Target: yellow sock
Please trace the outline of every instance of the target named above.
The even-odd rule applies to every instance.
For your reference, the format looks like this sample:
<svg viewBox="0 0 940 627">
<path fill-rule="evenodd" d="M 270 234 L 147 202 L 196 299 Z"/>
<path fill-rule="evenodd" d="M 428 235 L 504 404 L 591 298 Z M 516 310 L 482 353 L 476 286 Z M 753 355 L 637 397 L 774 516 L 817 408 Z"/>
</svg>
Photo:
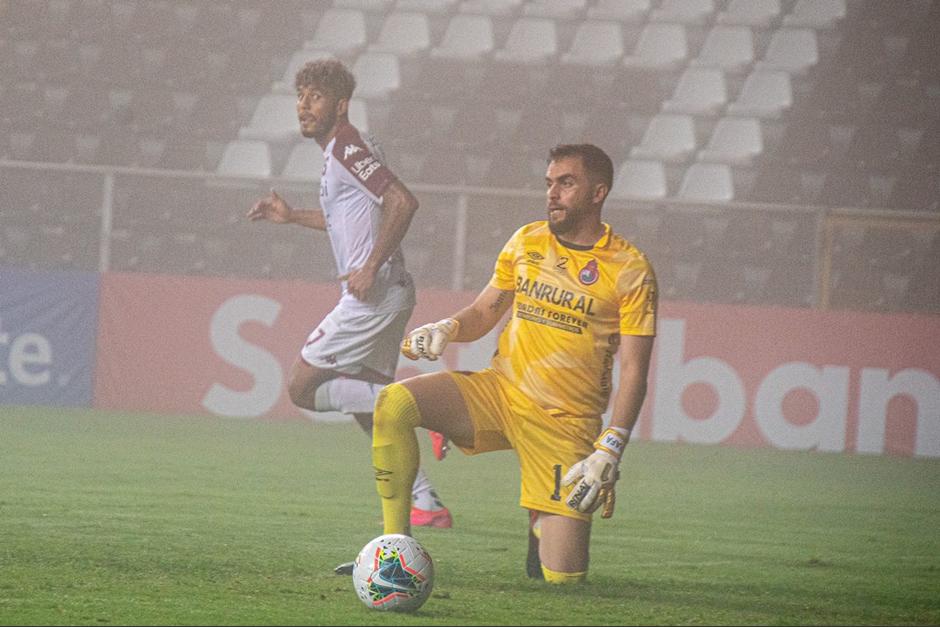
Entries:
<svg viewBox="0 0 940 627">
<path fill-rule="evenodd" d="M 548 583 L 561 585 L 581 583 L 586 580 L 586 572 L 567 573 L 550 570 L 543 565 L 541 566 L 544 579 Z"/>
<path fill-rule="evenodd" d="M 382 499 L 384 533 L 410 534 L 411 491 L 420 462 L 418 442 L 414 430 L 420 423 L 420 413 L 416 402 L 410 391 L 401 384 L 394 383 L 385 387 L 377 397 L 373 419 L 373 445 L 372 454 L 377 490 Z"/>
</svg>

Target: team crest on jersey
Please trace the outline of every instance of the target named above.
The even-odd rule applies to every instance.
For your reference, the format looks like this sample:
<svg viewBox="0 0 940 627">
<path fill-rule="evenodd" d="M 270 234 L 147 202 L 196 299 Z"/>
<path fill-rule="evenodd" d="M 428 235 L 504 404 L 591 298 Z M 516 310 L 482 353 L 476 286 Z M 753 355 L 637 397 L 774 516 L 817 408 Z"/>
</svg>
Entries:
<svg viewBox="0 0 940 627">
<path fill-rule="evenodd" d="M 585 285 L 592 285 L 598 280 L 599 276 L 597 261 L 592 259 L 579 271 L 578 278 L 581 283 Z"/>
</svg>

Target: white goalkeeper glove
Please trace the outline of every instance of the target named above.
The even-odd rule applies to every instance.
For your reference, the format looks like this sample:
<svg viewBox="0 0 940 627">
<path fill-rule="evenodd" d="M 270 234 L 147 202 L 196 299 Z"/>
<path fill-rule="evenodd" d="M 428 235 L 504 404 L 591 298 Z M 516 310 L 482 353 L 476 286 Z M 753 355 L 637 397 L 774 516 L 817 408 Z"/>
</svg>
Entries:
<svg viewBox="0 0 940 627">
<path fill-rule="evenodd" d="M 447 344 L 456 337 L 460 325 L 458 321 L 452 318 L 448 318 L 437 322 L 424 325 L 413 330 L 406 335 L 401 345 L 401 351 L 404 356 L 412 360 L 423 358 L 434 361 L 442 354 Z"/>
<path fill-rule="evenodd" d="M 577 482 L 571 491 L 566 502 L 569 508 L 584 513 L 592 513 L 603 503 L 602 518 L 610 518 L 613 514 L 615 499 L 614 485 L 619 478 L 619 463 L 630 432 L 616 428 L 608 428 L 599 437 L 594 444 L 596 450 L 588 457 L 572 466 L 563 478 L 562 485 L 568 486 Z"/>
</svg>

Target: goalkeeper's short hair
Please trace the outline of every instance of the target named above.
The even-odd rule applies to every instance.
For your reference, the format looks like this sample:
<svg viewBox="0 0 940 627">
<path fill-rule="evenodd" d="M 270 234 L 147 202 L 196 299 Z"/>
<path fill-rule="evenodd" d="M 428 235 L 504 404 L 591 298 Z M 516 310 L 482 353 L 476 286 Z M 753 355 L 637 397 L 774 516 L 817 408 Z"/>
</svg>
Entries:
<svg viewBox="0 0 940 627">
<path fill-rule="evenodd" d="M 327 92 L 336 99 L 350 99 L 356 86 L 356 81 L 353 75 L 339 59 L 327 58 L 307 62 L 297 73 L 295 77 L 295 87 L 298 91 L 305 87 L 315 86 Z"/>
<path fill-rule="evenodd" d="M 602 149 L 592 144 L 559 144 L 550 150 L 548 162 L 569 157 L 580 157 L 585 169 L 590 175 L 606 185 L 608 190 L 612 188 L 614 171 L 612 160 Z"/>
</svg>

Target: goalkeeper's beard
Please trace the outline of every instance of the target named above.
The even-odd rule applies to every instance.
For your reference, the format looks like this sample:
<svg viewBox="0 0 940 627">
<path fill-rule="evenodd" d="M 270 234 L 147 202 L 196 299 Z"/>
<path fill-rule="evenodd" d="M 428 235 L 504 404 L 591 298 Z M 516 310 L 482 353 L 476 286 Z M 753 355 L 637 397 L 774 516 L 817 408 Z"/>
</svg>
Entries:
<svg viewBox="0 0 940 627">
<path fill-rule="evenodd" d="M 554 221 L 551 218 L 551 208 L 549 211 L 549 216 L 548 225 L 551 232 L 556 236 L 565 234 L 573 230 L 577 225 L 580 211 L 567 207 L 557 207 L 564 211 L 565 217 L 560 220 Z"/>
</svg>

